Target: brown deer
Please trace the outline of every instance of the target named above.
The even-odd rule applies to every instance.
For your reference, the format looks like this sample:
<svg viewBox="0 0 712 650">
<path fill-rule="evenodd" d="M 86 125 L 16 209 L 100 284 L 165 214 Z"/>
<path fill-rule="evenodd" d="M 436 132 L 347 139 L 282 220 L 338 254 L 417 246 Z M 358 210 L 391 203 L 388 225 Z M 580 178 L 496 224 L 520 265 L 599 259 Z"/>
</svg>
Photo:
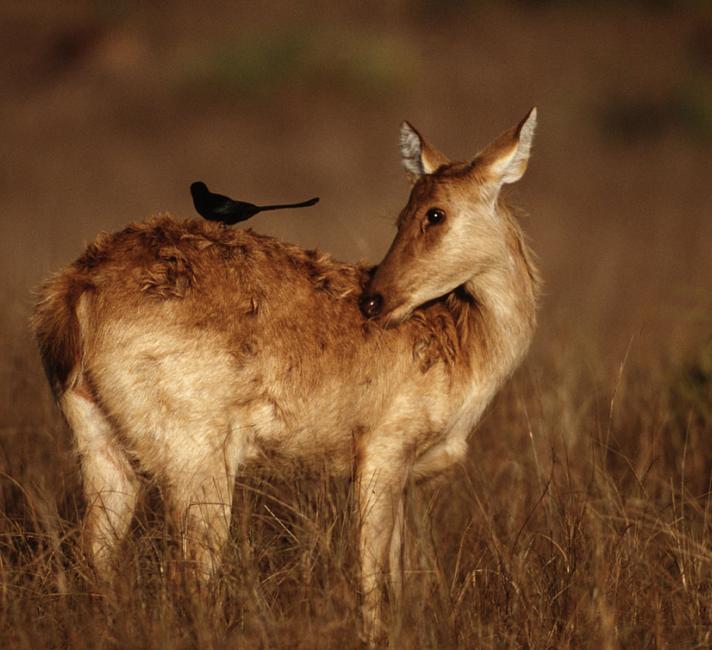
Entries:
<svg viewBox="0 0 712 650">
<path fill-rule="evenodd" d="M 129 225 L 118 233 L 99 235 L 79 259 L 45 283 L 32 321 L 48 377 L 77 442 L 87 503 L 86 530 L 89 551 L 99 575 L 110 576 L 114 548 L 127 532 L 138 496 L 137 468 L 156 477 L 181 532 L 182 548 L 204 578 L 215 572 L 228 532 L 235 474 L 252 465 L 266 462 L 325 467 L 334 475 L 355 476 L 358 496 L 360 562 L 365 625 L 370 634 L 378 627 L 384 572 L 388 572 L 395 595 L 400 589 L 404 490 L 410 482 L 436 475 L 465 457 L 467 438 L 496 391 L 522 360 L 534 332 L 537 275 L 520 228 L 500 196 L 501 185 L 519 180 L 527 166 L 536 120 L 534 108 L 517 126 L 507 131 L 469 162 L 451 163 L 405 122 L 401 129 L 401 157 L 413 181 L 410 199 L 397 221 L 397 234 L 386 257 L 374 272 L 252 232 L 201 221 L 177 222 L 168 215 Z"/>
</svg>

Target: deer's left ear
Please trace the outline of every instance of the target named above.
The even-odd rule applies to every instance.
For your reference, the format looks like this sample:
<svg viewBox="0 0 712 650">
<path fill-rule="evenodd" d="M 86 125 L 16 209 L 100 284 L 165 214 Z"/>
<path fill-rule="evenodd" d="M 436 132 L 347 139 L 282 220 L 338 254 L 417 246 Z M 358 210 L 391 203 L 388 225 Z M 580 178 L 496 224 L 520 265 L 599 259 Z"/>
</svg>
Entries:
<svg viewBox="0 0 712 650">
<path fill-rule="evenodd" d="M 403 165 L 413 181 L 425 174 L 431 174 L 441 166 L 449 162 L 446 156 L 427 143 L 413 126 L 406 121 L 401 124 L 400 137 L 400 147 Z"/>
<path fill-rule="evenodd" d="M 476 157 L 477 168 L 486 172 L 498 189 L 503 184 L 516 182 L 521 178 L 526 170 L 531 150 L 537 118 L 537 110 L 534 106 L 519 124 L 505 132 Z"/>
</svg>

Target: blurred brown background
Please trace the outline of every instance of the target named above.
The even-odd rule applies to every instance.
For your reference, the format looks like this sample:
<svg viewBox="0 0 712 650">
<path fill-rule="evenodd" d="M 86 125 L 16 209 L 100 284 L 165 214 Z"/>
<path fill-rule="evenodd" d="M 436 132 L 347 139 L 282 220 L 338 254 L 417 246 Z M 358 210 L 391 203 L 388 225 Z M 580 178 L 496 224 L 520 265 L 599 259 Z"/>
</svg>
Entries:
<svg viewBox="0 0 712 650">
<path fill-rule="evenodd" d="M 406 118 L 452 158 L 468 158 L 537 104 L 540 117 L 534 156 L 526 177 L 509 193 L 530 215 L 524 224 L 539 258 L 546 284 L 533 358 L 598 366 L 613 375 L 627 354 L 653 366 L 678 361 L 712 334 L 712 3 L 705 1 L 570 2 L 421 0 L 416 2 L 344 3 L 233 2 L 3 2 L 1 18 L 0 169 L 0 296 L 0 425 L 5 436 L 33 429 L 53 409 L 25 326 L 32 304 L 31 291 L 44 276 L 72 260 L 95 234 L 162 211 L 193 218 L 188 186 L 192 180 L 204 179 L 212 189 L 252 202 L 293 201 L 319 194 L 322 203 L 310 210 L 257 216 L 251 227 L 348 260 L 380 260 L 394 234 L 393 223 L 409 192 L 397 147 L 399 122 Z"/>
</svg>

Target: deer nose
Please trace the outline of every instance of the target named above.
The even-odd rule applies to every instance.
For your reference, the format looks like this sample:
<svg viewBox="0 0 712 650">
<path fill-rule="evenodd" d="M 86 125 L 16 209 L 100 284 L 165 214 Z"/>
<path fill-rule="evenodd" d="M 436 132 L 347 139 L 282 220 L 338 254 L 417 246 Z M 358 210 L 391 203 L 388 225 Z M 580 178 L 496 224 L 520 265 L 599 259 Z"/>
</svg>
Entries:
<svg viewBox="0 0 712 650">
<path fill-rule="evenodd" d="M 372 294 L 364 293 L 359 300 L 359 306 L 363 315 L 368 318 L 372 318 L 379 315 L 383 306 L 383 297 L 378 293 Z"/>
</svg>

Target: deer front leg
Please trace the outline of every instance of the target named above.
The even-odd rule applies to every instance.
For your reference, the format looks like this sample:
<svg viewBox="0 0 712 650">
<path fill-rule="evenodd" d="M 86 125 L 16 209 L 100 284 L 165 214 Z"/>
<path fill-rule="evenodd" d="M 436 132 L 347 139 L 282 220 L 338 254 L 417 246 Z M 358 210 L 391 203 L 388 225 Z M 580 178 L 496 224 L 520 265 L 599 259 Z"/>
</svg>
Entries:
<svg viewBox="0 0 712 650">
<path fill-rule="evenodd" d="M 394 592 L 394 600 L 398 602 L 401 583 L 401 555 L 404 488 L 409 468 L 405 456 L 400 449 L 389 449 L 386 444 L 361 447 L 357 471 L 359 521 L 360 525 L 359 548 L 361 573 L 362 605 L 365 632 L 369 642 L 373 643 L 382 626 L 381 609 L 383 580 L 387 561 L 390 560 L 390 582 Z"/>
<path fill-rule="evenodd" d="M 463 438 L 454 438 L 429 448 L 426 452 L 416 459 L 413 469 L 413 475 L 417 481 L 427 480 L 447 470 L 465 458 L 467 451 L 467 444 Z"/>
</svg>

